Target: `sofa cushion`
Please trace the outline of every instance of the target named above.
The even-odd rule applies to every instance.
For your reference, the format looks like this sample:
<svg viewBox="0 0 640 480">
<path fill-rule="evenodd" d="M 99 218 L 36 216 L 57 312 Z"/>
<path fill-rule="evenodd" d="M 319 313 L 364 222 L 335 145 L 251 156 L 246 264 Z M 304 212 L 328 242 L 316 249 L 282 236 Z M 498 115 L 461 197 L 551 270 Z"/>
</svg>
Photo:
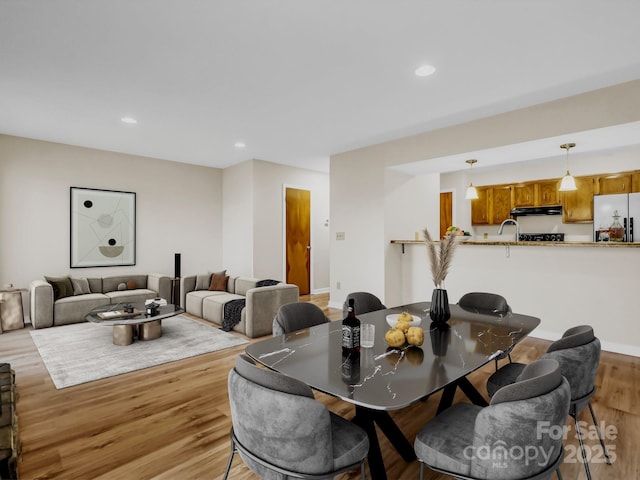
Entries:
<svg viewBox="0 0 640 480">
<path fill-rule="evenodd" d="M 104 294 L 110 299 L 110 304 L 127 303 L 142 303 L 146 300 L 156 298 L 158 293 L 153 290 L 147 289 L 137 289 L 133 290 L 129 290 L 109 292 Z"/>
<path fill-rule="evenodd" d="M 87 294 L 91 293 L 88 280 L 87 278 L 71 278 L 71 281 L 73 288 L 74 295 L 78 295 Z"/>
<path fill-rule="evenodd" d="M 81 322 L 86 320 L 86 315 L 93 309 L 102 306 L 110 304 L 110 300 L 106 295 L 98 293 L 91 293 L 89 294 L 66 297 L 59 300 L 54 303 L 54 325 L 57 326 Z"/>
<path fill-rule="evenodd" d="M 235 294 L 246 296 L 248 290 L 255 288 L 257 283 L 260 280 L 256 278 L 242 277 L 237 277 L 235 284 Z"/>
<path fill-rule="evenodd" d="M 228 293 L 222 293 L 218 295 L 209 296 L 203 299 L 202 308 L 202 318 L 220 325 L 222 325 L 224 314 L 224 304 L 232 300 L 244 299 L 245 297 L 240 295 Z"/>
<path fill-rule="evenodd" d="M 215 273 L 212 276 L 210 285 L 208 290 L 213 291 L 221 291 L 226 292 L 227 288 L 227 283 L 230 276 L 222 275 Z"/>
<path fill-rule="evenodd" d="M 121 283 L 127 284 L 131 280 L 136 281 L 136 288 L 141 289 L 147 289 L 147 275 L 119 275 L 117 276 L 111 276 L 103 277 L 102 282 L 102 292 L 105 293 L 116 291 L 118 291 L 118 285 Z"/>
<path fill-rule="evenodd" d="M 189 313 L 196 316 L 203 318 L 203 300 L 208 297 L 218 295 L 224 295 L 225 292 L 202 290 L 194 291 L 186 295 L 185 302 L 185 310 Z"/>
<path fill-rule="evenodd" d="M 72 283 L 69 277 L 49 277 L 45 276 L 45 280 L 52 285 L 53 289 L 53 293 L 54 301 L 56 300 L 74 295 L 74 291 Z"/>
<path fill-rule="evenodd" d="M 209 287 L 211 283 L 212 274 L 202 274 L 196 276 L 196 281 L 195 290 L 207 290 Z"/>
</svg>

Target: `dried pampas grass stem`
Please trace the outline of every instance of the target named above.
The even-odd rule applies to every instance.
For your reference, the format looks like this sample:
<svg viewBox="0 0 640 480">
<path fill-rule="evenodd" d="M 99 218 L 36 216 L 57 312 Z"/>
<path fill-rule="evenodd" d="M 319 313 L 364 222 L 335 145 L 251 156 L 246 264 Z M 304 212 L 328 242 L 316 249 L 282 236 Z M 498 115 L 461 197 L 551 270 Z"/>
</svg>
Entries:
<svg viewBox="0 0 640 480">
<path fill-rule="evenodd" d="M 448 235 L 440 242 L 439 249 L 436 247 L 436 243 L 431 236 L 427 228 L 423 229 L 424 240 L 427 248 L 430 261 L 432 277 L 434 284 L 437 288 L 441 287 L 448 272 L 457 243 L 454 235 Z"/>
</svg>

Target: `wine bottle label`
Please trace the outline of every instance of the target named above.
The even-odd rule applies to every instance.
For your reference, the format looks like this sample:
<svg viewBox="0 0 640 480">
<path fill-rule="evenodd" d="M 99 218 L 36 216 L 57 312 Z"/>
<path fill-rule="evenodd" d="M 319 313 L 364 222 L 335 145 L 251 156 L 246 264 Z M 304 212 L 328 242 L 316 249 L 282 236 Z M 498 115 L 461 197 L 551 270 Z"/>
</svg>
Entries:
<svg viewBox="0 0 640 480">
<path fill-rule="evenodd" d="M 352 349 L 360 347 L 360 327 L 358 326 L 354 327 L 346 325 L 342 325 L 342 347 L 346 349 Z"/>
</svg>

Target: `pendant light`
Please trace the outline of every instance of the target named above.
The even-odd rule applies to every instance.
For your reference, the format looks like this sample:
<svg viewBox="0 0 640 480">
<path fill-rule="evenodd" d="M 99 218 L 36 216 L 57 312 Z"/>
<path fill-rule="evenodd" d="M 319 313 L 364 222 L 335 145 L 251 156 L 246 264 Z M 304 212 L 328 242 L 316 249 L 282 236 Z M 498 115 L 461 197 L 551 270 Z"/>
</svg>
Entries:
<svg viewBox="0 0 640 480">
<path fill-rule="evenodd" d="M 470 181 L 470 184 L 466 191 L 465 199 L 469 200 L 478 199 L 478 193 L 476 189 L 473 185 L 472 181 Z M 477 163 L 477 159 L 470 159 L 465 161 L 467 162 L 465 163 L 469 164 L 470 168 L 470 173 L 472 169 L 473 164 Z M 470 174 L 470 179 L 471 177 L 471 173 Z"/>
<path fill-rule="evenodd" d="M 567 166 L 566 175 L 562 179 L 559 191 L 573 191 L 577 190 L 574 177 L 570 175 L 569 168 L 569 150 L 577 145 L 574 143 L 566 143 L 568 144 L 563 144 L 559 147 L 565 149 L 567 153 L 566 158 L 566 162 Z"/>
</svg>

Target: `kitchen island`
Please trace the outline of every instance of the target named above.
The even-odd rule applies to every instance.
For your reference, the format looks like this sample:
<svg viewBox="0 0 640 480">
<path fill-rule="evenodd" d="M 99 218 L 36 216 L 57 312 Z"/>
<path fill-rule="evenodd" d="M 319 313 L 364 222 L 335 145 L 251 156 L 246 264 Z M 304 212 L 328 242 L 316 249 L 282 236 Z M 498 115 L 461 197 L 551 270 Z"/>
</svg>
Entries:
<svg viewBox="0 0 640 480">
<path fill-rule="evenodd" d="M 525 311 L 542 319 L 540 327 L 532 332 L 532 336 L 552 340 L 559 338 L 566 329 L 579 324 L 591 324 L 602 342 L 604 350 L 640 356 L 640 324 L 636 310 L 640 287 L 640 244 L 624 244 L 604 242 L 519 242 L 477 241 L 469 240 L 458 244 L 445 284 L 451 302 L 455 303 L 465 293 L 473 291 L 495 292 L 504 296 L 514 311 Z M 394 302 L 409 303 L 430 298 L 433 287 L 426 247 L 423 241 L 409 240 L 391 240 L 388 252 L 388 261 L 399 268 L 389 269 L 396 274 L 391 283 L 395 291 L 388 295 Z"/>
</svg>

